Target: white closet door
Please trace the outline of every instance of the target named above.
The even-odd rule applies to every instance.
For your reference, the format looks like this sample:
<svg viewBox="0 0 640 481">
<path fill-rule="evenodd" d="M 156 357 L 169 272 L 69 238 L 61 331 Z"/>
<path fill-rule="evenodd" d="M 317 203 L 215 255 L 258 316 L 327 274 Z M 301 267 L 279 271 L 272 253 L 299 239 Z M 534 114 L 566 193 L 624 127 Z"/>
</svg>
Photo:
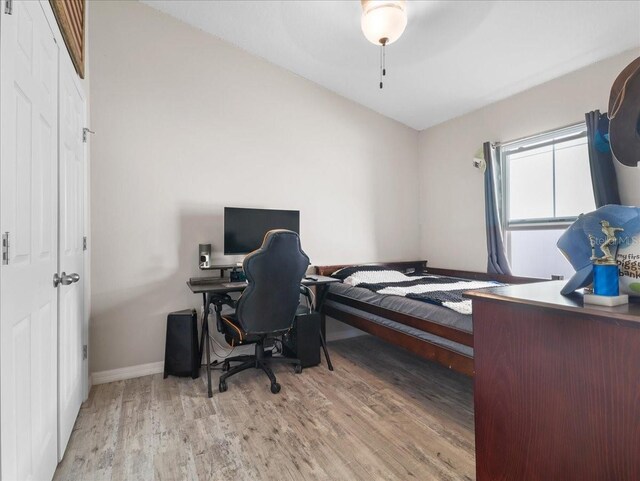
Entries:
<svg viewBox="0 0 640 481">
<path fill-rule="evenodd" d="M 14 1 L 12 15 L 0 13 L 0 232 L 8 234 L 9 247 L 6 262 L 0 269 L 0 421 L 1 429 L 0 452 L 2 480 L 50 480 L 57 466 L 57 292 L 52 283 L 53 274 L 57 271 L 57 142 L 58 49 L 40 2 Z"/>
<path fill-rule="evenodd" d="M 67 53 L 63 51 L 61 55 L 60 68 L 60 130 L 59 191 L 59 272 L 63 272 L 75 279 L 71 284 L 62 284 L 59 288 L 59 342 L 58 363 L 59 375 L 58 382 L 59 402 L 58 406 L 59 420 L 59 460 L 62 458 L 82 402 L 83 392 L 83 374 L 82 333 L 84 278 L 84 256 L 83 247 L 84 225 L 84 188 L 85 150 L 83 140 L 83 128 L 85 124 L 85 97 L 77 81 L 77 75 Z"/>
</svg>

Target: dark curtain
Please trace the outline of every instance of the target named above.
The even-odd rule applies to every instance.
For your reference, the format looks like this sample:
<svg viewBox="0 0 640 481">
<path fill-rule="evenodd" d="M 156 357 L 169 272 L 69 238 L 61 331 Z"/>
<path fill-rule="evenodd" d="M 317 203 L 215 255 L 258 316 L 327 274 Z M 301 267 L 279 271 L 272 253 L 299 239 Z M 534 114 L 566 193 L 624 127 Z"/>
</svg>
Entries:
<svg viewBox="0 0 640 481">
<path fill-rule="evenodd" d="M 618 187 L 617 177 L 614 165 L 614 161 L 609 142 L 609 120 L 606 114 L 602 114 L 597 110 L 585 114 L 587 130 L 589 156 L 591 175 L 596 207 L 600 207 L 609 204 L 621 204 Z"/>
<path fill-rule="evenodd" d="M 500 205 L 499 200 L 501 197 L 501 171 L 499 163 L 499 150 L 486 141 L 483 146 L 486 167 L 484 183 L 485 187 L 485 210 L 488 258 L 487 272 L 491 273 L 511 275 L 511 271 L 505 250 L 502 226 L 500 216 Z"/>
</svg>

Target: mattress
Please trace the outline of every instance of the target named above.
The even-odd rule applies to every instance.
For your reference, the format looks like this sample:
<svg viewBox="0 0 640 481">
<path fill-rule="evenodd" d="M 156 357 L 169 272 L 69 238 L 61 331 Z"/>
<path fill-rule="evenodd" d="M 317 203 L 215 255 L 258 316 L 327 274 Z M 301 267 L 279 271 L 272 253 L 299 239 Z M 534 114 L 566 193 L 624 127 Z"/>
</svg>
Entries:
<svg viewBox="0 0 640 481">
<path fill-rule="evenodd" d="M 446 326 L 453 327 L 465 332 L 472 333 L 473 329 L 472 324 L 472 316 L 459 313 L 447 308 L 417 300 L 395 295 L 386 295 L 377 293 L 365 288 L 355 287 L 340 283 L 336 283 L 329 286 L 329 292 L 337 294 L 377 306 L 409 315 L 416 318 L 428 320 Z M 410 329 L 414 329 L 407 326 L 404 326 Z"/>
<path fill-rule="evenodd" d="M 473 348 L 449 340 L 435 335 L 388 319 L 365 311 L 330 300 L 325 300 L 325 306 L 347 313 L 355 315 L 386 327 L 423 340 L 435 345 L 446 348 L 450 350 L 469 357 L 473 357 Z M 437 306 L 431 306 L 439 309 L 448 310 L 448 309 Z M 351 288 L 360 290 L 365 291 L 365 289 Z M 419 301 L 413 301 L 417 303 L 422 303 Z"/>
</svg>

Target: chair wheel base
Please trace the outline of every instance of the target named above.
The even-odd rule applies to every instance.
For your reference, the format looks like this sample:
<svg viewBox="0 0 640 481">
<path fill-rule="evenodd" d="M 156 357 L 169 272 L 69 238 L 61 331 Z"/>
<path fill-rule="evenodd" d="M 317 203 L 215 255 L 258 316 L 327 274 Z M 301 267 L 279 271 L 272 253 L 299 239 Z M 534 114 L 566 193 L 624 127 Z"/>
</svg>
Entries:
<svg viewBox="0 0 640 481">
<path fill-rule="evenodd" d="M 219 383 L 219 392 L 222 393 L 227 391 L 228 387 L 226 383 L 226 382 L 223 381 Z"/>
<path fill-rule="evenodd" d="M 302 366 L 300 365 L 296 365 L 294 371 L 296 374 L 300 374 L 302 371 Z"/>
<path fill-rule="evenodd" d="M 274 394 L 276 394 L 280 392 L 281 388 L 280 384 L 276 382 L 271 384 L 271 392 Z"/>
<path fill-rule="evenodd" d="M 224 372 L 229 371 L 230 367 L 230 363 L 227 361 L 225 361 L 222 365 L 222 371 Z"/>
</svg>

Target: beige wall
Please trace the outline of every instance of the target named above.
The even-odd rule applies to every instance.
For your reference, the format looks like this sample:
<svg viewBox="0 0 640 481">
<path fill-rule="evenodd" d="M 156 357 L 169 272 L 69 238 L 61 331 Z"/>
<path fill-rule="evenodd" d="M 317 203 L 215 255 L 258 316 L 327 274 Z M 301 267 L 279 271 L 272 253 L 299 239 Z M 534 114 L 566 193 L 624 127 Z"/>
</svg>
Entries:
<svg viewBox="0 0 640 481">
<path fill-rule="evenodd" d="M 483 175 L 471 163 L 475 153 L 485 141 L 508 141 L 582 121 L 586 112 L 597 109 L 606 112 L 610 87 L 618 74 L 629 62 L 640 54 L 639 49 L 610 58 L 455 119 L 422 131 L 419 138 L 421 213 L 421 254 L 433 266 L 485 271 L 487 258 L 484 217 L 484 198 Z M 622 201 L 640 205 L 640 168 L 625 168 L 619 165 Z"/>
<path fill-rule="evenodd" d="M 163 360 L 166 313 L 200 304 L 201 299 L 189 293 L 184 281 L 197 273 L 197 244 L 212 241 L 218 261 L 222 247 L 222 214 L 224 205 L 300 209 L 302 244 L 314 264 L 360 261 L 415 259 L 419 256 L 418 199 L 418 133 L 301 78 L 137 2 L 92 2 L 90 11 L 91 125 L 96 134 L 91 141 L 91 231 L 92 253 L 91 370 L 96 372 Z"/>
<path fill-rule="evenodd" d="M 422 132 L 412 130 L 137 2 L 92 2 L 90 12 L 91 127 L 97 132 L 91 142 L 91 371 L 96 372 L 163 360 L 166 313 L 199 304 L 200 299 L 189 293 L 184 281 L 197 274 L 197 243 L 213 242 L 215 260 L 222 260 L 222 207 L 241 206 L 300 209 L 303 246 L 315 264 L 427 258 L 432 266 L 480 270 L 486 269 L 483 182 L 481 173 L 471 166 L 471 158 L 484 141 L 510 140 L 580 121 L 588 110 L 606 110 L 610 85 L 618 72 L 640 52 L 624 53 Z M 620 168 L 623 202 L 640 204 L 640 169 Z M 329 327 L 334 336 L 341 335 L 338 324 Z"/>
</svg>

